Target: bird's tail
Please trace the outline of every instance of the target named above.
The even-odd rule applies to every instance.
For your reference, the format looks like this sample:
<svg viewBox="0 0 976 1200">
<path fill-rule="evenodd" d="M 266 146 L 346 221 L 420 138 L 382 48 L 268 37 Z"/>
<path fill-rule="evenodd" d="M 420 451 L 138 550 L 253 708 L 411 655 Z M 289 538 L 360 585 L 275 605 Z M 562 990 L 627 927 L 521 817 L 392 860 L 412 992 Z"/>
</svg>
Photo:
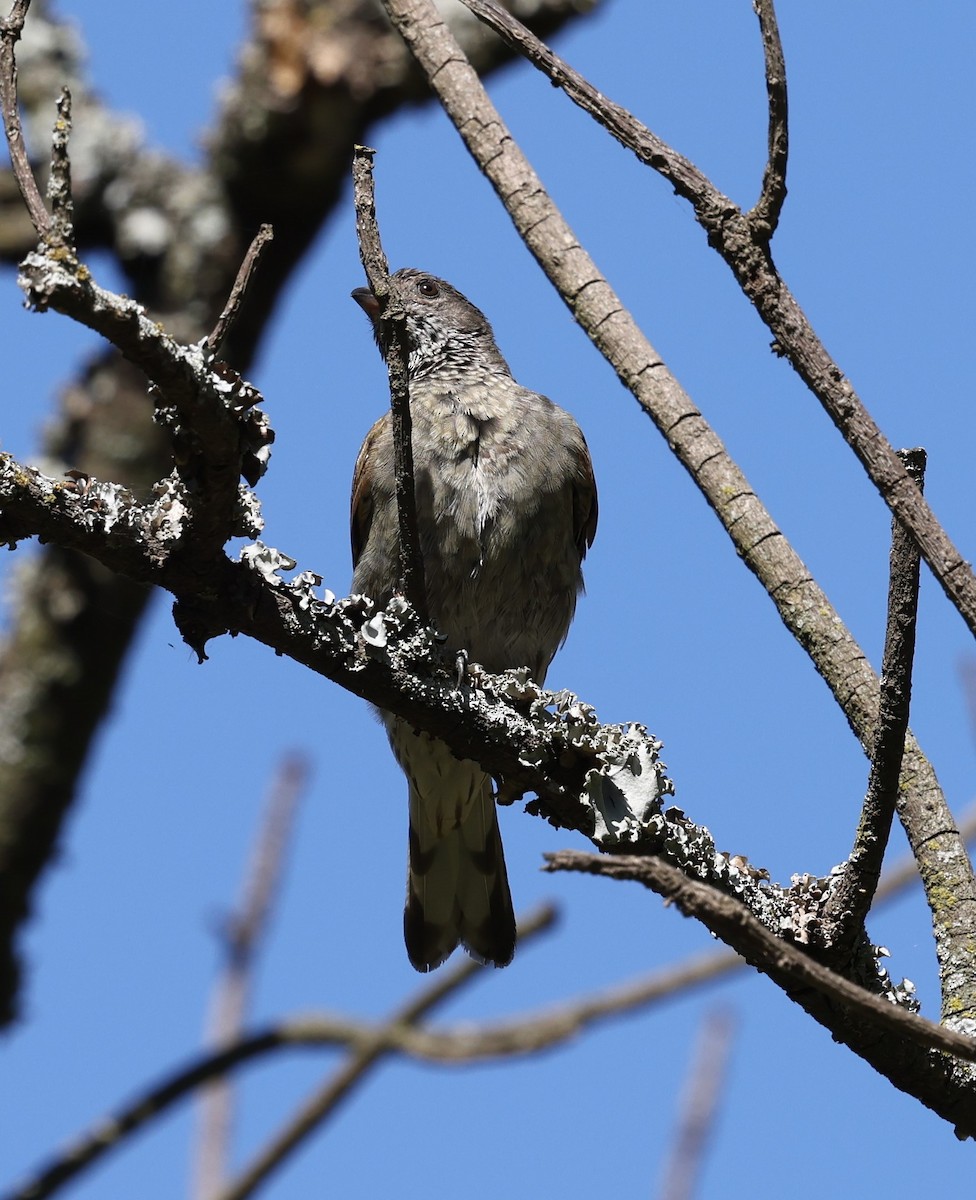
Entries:
<svg viewBox="0 0 976 1200">
<path fill-rule="evenodd" d="M 410 826 L 408 884 L 404 921 L 404 935 L 409 958 L 416 970 L 429 971 L 440 965 L 460 943 L 478 961 L 505 967 L 513 957 L 516 939 L 515 921 L 490 778 L 473 762 L 454 758 L 448 747 L 437 739 L 410 731 L 395 747 L 410 781 L 409 798 Z"/>
</svg>

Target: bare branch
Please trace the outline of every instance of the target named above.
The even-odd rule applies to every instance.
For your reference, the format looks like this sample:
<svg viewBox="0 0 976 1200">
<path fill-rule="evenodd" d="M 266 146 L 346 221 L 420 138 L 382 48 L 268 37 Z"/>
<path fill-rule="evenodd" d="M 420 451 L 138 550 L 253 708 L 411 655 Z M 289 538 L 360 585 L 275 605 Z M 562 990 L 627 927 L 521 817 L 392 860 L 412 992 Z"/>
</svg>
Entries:
<svg viewBox="0 0 976 1200">
<path fill-rule="evenodd" d="M 788 100 L 785 64 L 773 0 L 752 0 L 759 20 L 764 52 L 764 61 L 768 106 L 768 151 L 760 198 L 746 217 L 758 242 L 768 244 L 777 226 L 787 193 L 786 179 L 788 156 Z"/>
<path fill-rule="evenodd" d="M 691 202 L 711 245 L 720 253 L 773 336 L 775 352 L 785 356 L 828 413 L 893 514 L 906 524 L 946 595 L 976 636 L 976 577 L 908 475 L 895 452 L 837 364 L 832 360 L 769 257 L 764 223 L 747 216 L 701 172 L 619 106 L 607 100 L 550 51 L 538 48 L 528 30 L 514 34 L 515 18 L 502 19 L 492 0 L 462 0 L 515 48 L 522 51 L 533 44 L 531 59 L 560 88 Z M 419 44 L 435 36 L 441 42 L 433 56 L 441 66 L 451 60 L 443 55 L 447 27 L 436 16 L 431 0 L 384 0 L 385 6 L 418 57 L 425 56 L 430 65 L 434 40 L 422 51 Z M 450 115 L 453 102 L 445 97 L 452 84 L 429 74 L 430 79 Z M 488 131 L 480 125 L 468 133 L 458 124 L 465 141 L 483 141 Z M 485 157 L 472 149 L 487 174 L 492 175 Z M 458 47 L 457 69 L 464 59 Z"/>
<path fill-rule="evenodd" d="M 266 929 L 278 887 L 298 801 L 307 784 L 309 766 L 303 756 L 292 754 L 280 765 L 268 798 L 264 820 L 245 881 L 239 910 L 224 923 L 222 946 L 226 960 L 223 975 L 215 989 L 210 1044 L 220 1050 L 241 1039 L 254 966 Z M 196 1193 L 201 1200 L 210 1200 L 227 1178 L 232 1117 L 232 1093 L 229 1079 L 223 1075 L 201 1091 L 197 1162 L 195 1171 Z"/>
<path fill-rule="evenodd" d="M 714 1010 L 705 1017 L 699 1036 L 694 1062 L 683 1091 L 677 1132 L 663 1176 L 660 1200 L 692 1200 L 696 1193 L 704 1156 L 712 1133 L 720 1094 L 725 1080 L 726 1068 L 734 1027 L 730 1013 L 725 1010 Z"/>
<path fill-rule="evenodd" d="M 405 314 L 398 302 L 392 301 L 389 285 L 389 269 L 376 218 L 372 161 L 375 151 L 359 145 L 354 150 L 353 171 L 356 222 L 361 258 L 369 286 L 379 305 L 378 319 L 385 327 L 383 343 L 389 378 L 394 446 L 394 466 L 398 520 L 401 590 L 424 624 L 429 624 L 425 570 L 417 521 L 412 434 L 412 418 L 409 400 L 408 367 L 409 348 L 406 333 Z"/>
<path fill-rule="evenodd" d="M 835 952 L 843 953 L 861 931 L 875 895 L 897 802 L 905 740 L 908 728 L 917 615 L 920 562 L 917 545 L 896 517 L 892 522 L 887 622 L 882 668 L 879 711 L 867 791 L 853 847 L 837 887 L 827 901 L 825 918 L 837 924 L 829 939 Z M 900 452 L 920 491 L 924 482 L 925 451 L 918 449 Z M 914 806 L 908 800 L 903 807 L 907 826 L 914 818 Z"/>
<path fill-rule="evenodd" d="M 976 1095 L 968 1082 L 972 1071 L 956 1073 L 957 1061 L 976 1063 L 976 1040 L 934 1023 L 878 996 L 817 962 L 799 948 L 773 934 L 738 901 L 701 882 L 689 878 L 670 865 L 652 856 L 602 856 L 572 851 L 546 855 L 549 870 L 570 870 L 639 882 L 670 901 L 685 915 L 697 918 L 782 989 L 821 1024 L 895 1084 L 952 1123 L 959 1137 L 976 1137 Z"/>
<path fill-rule="evenodd" d="M 0 104 L 13 171 L 21 194 L 39 239 L 45 240 L 51 231 L 51 219 L 42 199 L 28 156 L 20 118 L 17 94 L 17 72 L 15 50 L 16 42 L 20 39 L 31 0 L 14 0 L 10 15 L 0 20 Z"/>
<path fill-rule="evenodd" d="M 273 228 L 268 224 L 262 224 L 250 244 L 241 265 L 226 304 L 214 328 L 206 339 L 206 347 L 214 356 L 218 353 L 241 307 L 254 271 L 257 267 L 261 254 L 265 247 L 274 237 Z"/>
</svg>

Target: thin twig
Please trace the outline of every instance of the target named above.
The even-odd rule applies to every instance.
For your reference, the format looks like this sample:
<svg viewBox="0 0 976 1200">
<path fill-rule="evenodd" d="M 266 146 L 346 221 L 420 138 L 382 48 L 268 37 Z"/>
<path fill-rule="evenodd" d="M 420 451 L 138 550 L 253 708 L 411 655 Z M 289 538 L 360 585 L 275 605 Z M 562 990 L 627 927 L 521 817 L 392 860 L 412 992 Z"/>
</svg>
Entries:
<svg viewBox="0 0 976 1200">
<path fill-rule="evenodd" d="M 689 878 L 665 861 L 651 856 L 602 856 L 583 852 L 563 851 L 546 855 L 548 871 L 567 870 L 637 881 L 675 904 L 684 915 L 696 917 L 760 971 L 778 980 L 785 979 L 822 995 L 880 1031 L 889 1032 L 923 1050 L 934 1050 L 976 1063 L 976 1039 L 954 1032 L 875 995 L 814 960 L 799 948 L 770 932 L 739 901 L 708 885 Z"/>
<path fill-rule="evenodd" d="M 16 42 L 20 39 L 31 0 L 15 0 L 9 16 L 0 20 L 0 106 L 10 153 L 13 172 L 33 225 L 40 239 L 45 240 L 51 231 L 51 220 L 40 193 L 27 153 L 19 112 L 17 88 L 17 71 L 15 51 Z"/>
<path fill-rule="evenodd" d="M 734 1028 L 733 1018 L 727 1010 L 717 1008 L 706 1016 L 699 1034 L 694 1061 L 682 1094 L 678 1127 L 662 1177 L 663 1182 L 659 1195 L 661 1200 L 694 1200 L 705 1154 L 713 1131 L 719 1100 L 726 1076 L 726 1070 Z"/>
<path fill-rule="evenodd" d="M 394 463 L 398 520 L 401 589 L 424 625 L 429 624 L 425 571 L 418 529 L 412 439 L 412 420 L 409 401 L 408 361 L 409 353 L 404 312 L 390 290 L 388 261 L 383 250 L 376 215 L 372 161 L 375 151 L 363 146 L 355 146 L 353 163 L 354 194 L 357 230 L 361 258 L 369 286 L 380 306 L 378 320 L 385 331 L 381 340 L 388 370 L 394 447 Z"/>
<path fill-rule="evenodd" d="M 409 1002 L 380 1027 L 342 1019 L 303 1019 L 282 1023 L 240 1040 L 217 1053 L 208 1054 L 145 1089 L 133 1102 L 100 1122 L 24 1184 L 5 1195 L 0 1200 L 44 1200 L 136 1131 L 206 1082 L 219 1077 L 235 1067 L 283 1047 L 300 1045 L 345 1046 L 354 1054 L 340 1076 L 348 1077 L 338 1101 L 381 1055 L 395 1050 L 397 1036 L 484 971 L 483 965 L 466 958 L 419 991 L 415 999 Z M 553 926 L 557 914 L 552 906 L 544 906 L 524 920 L 519 936 L 527 940 Z"/>
<path fill-rule="evenodd" d="M 826 906 L 824 917 L 836 925 L 829 941 L 840 950 L 852 944 L 863 927 L 877 888 L 896 806 L 909 717 L 920 577 L 920 556 L 914 540 L 896 516 L 892 521 L 887 620 L 882 666 L 878 721 L 875 735 L 867 790 L 854 843 L 845 871 Z M 922 448 L 899 452 L 919 489 L 923 486 L 926 455 Z"/>
<path fill-rule="evenodd" d="M 251 242 L 239 269 L 226 304 L 217 321 L 216 325 L 206 339 L 205 345 L 212 354 L 217 354 L 231 327 L 237 316 L 253 274 L 258 264 L 261 254 L 265 247 L 275 236 L 271 224 L 262 224 Z"/>
<path fill-rule="evenodd" d="M 754 0 L 754 8 L 759 19 L 764 55 L 764 63 L 768 108 L 767 161 L 764 171 L 760 198 L 747 217 L 757 240 L 768 244 L 777 226 L 787 193 L 788 133 L 788 98 L 785 62 L 773 0 Z"/>
<path fill-rule="evenodd" d="M 494 0 L 461 0 L 474 14 L 516 51 L 530 61 L 581 108 L 592 116 L 625 148 L 633 152 L 641 162 L 654 168 L 672 185 L 677 195 L 695 204 L 712 186 L 709 180 L 692 162 L 681 155 L 644 125 L 626 109 L 607 98 L 567 63 L 557 55 L 519 20 Z M 724 198 L 727 205 L 734 207 L 731 200 Z"/>
<path fill-rule="evenodd" d="M 215 991 L 210 1044 L 221 1051 L 241 1039 L 256 956 L 264 937 L 281 876 L 297 804 L 307 782 L 309 770 L 305 757 L 293 753 L 279 767 L 268 798 L 263 823 L 245 880 L 240 908 L 226 923 L 223 947 L 226 958 L 225 969 Z M 195 1192 L 200 1200 L 207 1200 L 223 1186 L 228 1176 L 233 1096 L 229 1078 L 225 1073 L 201 1091 L 197 1158 L 195 1172 Z"/>
</svg>

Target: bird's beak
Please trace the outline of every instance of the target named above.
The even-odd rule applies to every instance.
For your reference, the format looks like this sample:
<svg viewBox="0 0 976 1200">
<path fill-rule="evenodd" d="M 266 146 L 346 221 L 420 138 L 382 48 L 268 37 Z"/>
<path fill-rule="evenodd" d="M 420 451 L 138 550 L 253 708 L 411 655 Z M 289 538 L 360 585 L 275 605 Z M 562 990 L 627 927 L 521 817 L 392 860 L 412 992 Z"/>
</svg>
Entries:
<svg viewBox="0 0 976 1200">
<path fill-rule="evenodd" d="M 379 314 L 380 308 L 378 300 L 371 290 L 367 287 L 360 287 L 355 289 L 351 292 L 351 296 L 367 314 L 370 318 L 375 320 Z"/>
</svg>

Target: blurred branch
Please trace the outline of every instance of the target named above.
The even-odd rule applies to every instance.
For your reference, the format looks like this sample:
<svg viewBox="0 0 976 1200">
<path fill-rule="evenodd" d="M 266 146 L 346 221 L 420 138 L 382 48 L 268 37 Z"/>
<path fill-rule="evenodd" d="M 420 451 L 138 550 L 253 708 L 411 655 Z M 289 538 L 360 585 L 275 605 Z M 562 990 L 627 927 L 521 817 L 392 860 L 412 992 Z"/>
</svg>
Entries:
<svg viewBox="0 0 976 1200">
<path fill-rule="evenodd" d="M 238 272 L 226 304 L 216 324 L 206 340 L 206 346 L 210 353 L 217 355 L 230 329 L 238 315 L 253 274 L 256 269 L 262 252 L 267 244 L 273 240 L 274 235 L 272 227 L 268 224 L 263 224 L 253 238 Z"/>
<path fill-rule="evenodd" d="M 238 911 L 224 922 L 222 944 L 225 961 L 224 972 L 215 991 L 209 1041 L 219 1051 L 241 1039 L 256 956 L 260 951 L 283 870 L 284 860 L 291 837 L 297 804 L 307 785 L 309 768 L 305 757 L 293 753 L 280 764 L 271 788 L 262 825 L 245 881 Z M 232 1094 L 229 1079 L 223 1075 L 201 1090 L 195 1191 L 200 1200 L 209 1200 L 223 1184 L 228 1173 L 232 1115 Z"/>
<path fill-rule="evenodd" d="M 834 925 L 827 939 L 833 953 L 843 955 L 860 933 L 875 896 L 897 802 L 902 760 L 909 719 L 918 601 L 920 562 L 917 546 L 904 526 L 894 517 L 892 525 L 886 634 L 883 654 L 879 708 L 868 786 L 852 850 L 837 885 L 825 904 L 825 921 Z M 921 491 L 924 482 L 925 450 L 901 451 L 909 471 Z M 915 809 L 910 798 L 904 803 L 905 825 L 914 823 Z M 946 921 L 948 915 L 943 911 L 939 916 Z"/>
<path fill-rule="evenodd" d="M 25 1183 L 5 1194 L 2 1200 L 40 1200 L 56 1192 L 132 1134 L 206 1082 L 221 1077 L 236 1066 L 282 1048 L 299 1045 L 346 1046 L 354 1056 L 332 1084 L 338 1102 L 382 1055 L 398 1049 L 429 1058 L 431 1040 L 410 1046 L 411 1027 L 446 999 L 453 996 L 486 969 L 480 964 L 466 958 L 418 991 L 417 995 L 380 1026 L 341 1018 L 303 1018 L 284 1022 L 240 1040 L 218 1052 L 207 1055 L 143 1091 L 135 1101 L 99 1123 Z M 551 928 L 557 915 L 551 906 L 545 906 L 526 918 L 520 928 L 520 937 L 529 940 Z"/>
<path fill-rule="evenodd" d="M 523 1054 L 573 1039 L 588 1022 L 638 1010 L 714 980 L 747 964 L 737 952 L 725 950 L 702 954 L 596 996 L 565 1004 L 537 1015 L 461 1033 L 456 1041 L 449 1030 L 425 1040 L 378 1046 L 369 1040 L 378 1036 L 362 1023 L 324 1018 L 300 1019 L 244 1038 L 145 1089 L 132 1103 L 96 1125 L 28 1182 L 6 1194 L 1 1200 L 36 1200 L 48 1196 L 194 1090 L 253 1059 L 296 1044 L 323 1045 L 346 1044 L 356 1056 L 313 1097 L 289 1124 L 289 1148 L 284 1148 L 284 1132 L 235 1183 L 236 1188 L 273 1168 L 272 1158 L 302 1141 L 306 1131 L 336 1108 L 383 1053 L 445 1054 L 443 1061 L 456 1062 L 460 1051 L 476 1061 L 486 1053 Z M 467 958 L 444 973 L 392 1019 L 386 1031 L 419 1019 L 483 969 Z M 883 877 L 877 899 L 881 903 L 918 879 L 915 860 L 908 856 Z M 536 920 L 542 932 L 553 911 L 543 910 L 523 923 L 519 937 L 531 938 Z M 962 824 L 970 837 L 976 836 L 976 805 Z"/>
<path fill-rule="evenodd" d="M 20 118 L 17 91 L 17 72 L 15 47 L 22 35 L 24 24 L 30 5 L 30 0 L 15 0 L 10 14 L 0 20 L 0 103 L 13 172 L 22 198 L 38 236 L 43 239 L 50 229 L 51 221 L 30 166 Z"/>
<path fill-rule="evenodd" d="M 414 1036 L 417 1022 L 487 969 L 473 960 L 464 960 L 448 968 L 437 982 L 422 990 L 415 999 L 399 1010 L 373 1034 L 360 1038 L 358 1047 L 350 1045 L 352 1056 L 301 1107 L 298 1111 L 238 1175 L 214 1200 L 238 1200 L 249 1195 L 283 1163 L 362 1082 L 379 1062 L 403 1044 L 396 1045 L 397 1040 Z M 519 922 L 518 934 L 521 943 L 551 929 L 557 913 L 551 906 L 546 906 Z"/>
<path fill-rule="evenodd" d="M 663 1183 L 659 1193 L 660 1200 L 693 1200 L 697 1190 L 696 1185 L 701 1175 L 703 1160 L 712 1136 L 721 1092 L 725 1082 L 727 1064 L 735 1023 L 727 1010 L 714 1010 L 706 1015 L 700 1031 L 694 1060 L 682 1093 L 677 1131 L 663 1174 Z"/>
<path fill-rule="evenodd" d="M 579 323 L 653 421 L 718 516 L 746 565 L 756 574 L 789 629 L 824 678 L 863 746 L 870 749 L 878 716 L 879 683 L 864 654 L 725 449 L 580 244 L 515 141 L 454 37 L 429 0 L 382 0 L 387 11 L 422 66 L 447 113 L 509 213 L 519 233 Z M 976 932 L 976 880 L 934 772 L 912 736 L 906 742 L 901 788 L 914 794 L 921 821 L 908 832 L 930 900 L 940 970 L 955 972 L 964 1013 L 976 1006 L 976 964 L 971 949 Z M 533 46 L 533 61 L 556 64 L 549 77 L 562 88 L 571 80 L 588 106 L 604 115 L 611 133 L 664 175 L 680 194 L 695 201 L 697 215 L 717 239 L 735 231 L 738 246 L 760 280 L 770 281 L 771 266 L 764 250 L 752 242 L 746 219 L 694 167 L 618 106 L 614 106 L 528 33 L 521 30 L 512 47 Z M 893 457 L 902 486 L 887 497 L 926 553 L 912 516 L 924 502 L 896 456 L 879 433 L 870 446 L 878 448 L 878 463 Z M 830 361 L 821 371 L 831 396 L 853 406 L 850 387 Z M 801 338 L 814 335 L 786 291 L 778 323 L 791 313 Z M 479 15 L 491 9 L 493 29 L 509 38 L 513 21 L 499 17 L 497 7 L 479 0 Z M 938 887 L 957 899 L 951 918 L 931 896 Z"/>
</svg>

